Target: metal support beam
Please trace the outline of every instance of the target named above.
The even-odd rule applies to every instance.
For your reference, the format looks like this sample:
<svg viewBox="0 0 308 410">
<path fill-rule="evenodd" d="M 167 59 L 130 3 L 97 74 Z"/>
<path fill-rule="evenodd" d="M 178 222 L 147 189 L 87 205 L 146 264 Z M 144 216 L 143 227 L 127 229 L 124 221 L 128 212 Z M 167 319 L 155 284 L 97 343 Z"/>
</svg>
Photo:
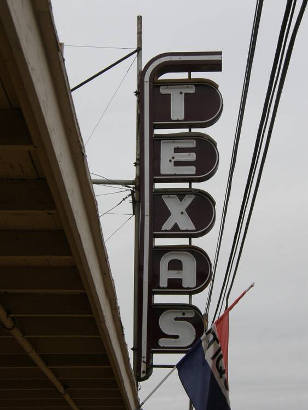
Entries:
<svg viewBox="0 0 308 410">
<path fill-rule="evenodd" d="M 0 320 L 5 328 L 16 340 L 21 346 L 28 355 L 34 362 L 39 368 L 47 377 L 54 386 L 63 397 L 70 407 L 75 410 L 79 410 L 69 394 L 66 392 L 64 387 L 55 375 L 36 352 L 33 347 L 23 335 L 20 331 L 16 326 L 14 322 L 7 314 L 3 307 L 0 304 Z"/>
<path fill-rule="evenodd" d="M 103 179 L 92 179 L 91 182 L 96 185 L 113 185 L 130 186 L 135 186 L 135 180 L 129 180 Z"/>
<path fill-rule="evenodd" d="M 89 82 L 93 80 L 99 76 L 117 65 L 134 54 L 138 52 L 138 49 L 135 49 L 135 50 L 129 53 L 120 59 L 110 65 L 92 76 L 79 84 L 72 88 L 71 91 L 72 92 Z"/>
</svg>

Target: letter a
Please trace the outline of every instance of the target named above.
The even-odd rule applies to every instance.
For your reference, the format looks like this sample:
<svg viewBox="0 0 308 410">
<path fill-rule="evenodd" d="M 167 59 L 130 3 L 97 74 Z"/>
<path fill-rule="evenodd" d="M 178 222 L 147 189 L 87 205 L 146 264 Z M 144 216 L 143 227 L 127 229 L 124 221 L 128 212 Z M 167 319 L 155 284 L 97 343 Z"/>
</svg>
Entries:
<svg viewBox="0 0 308 410">
<path fill-rule="evenodd" d="M 168 279 L 174 278 L 181 280 L 183 288 L 192 288 L 196 286 L 196 261 L 194 257 L 191 253 L 187 252 L 179 251 L 173 251 L 164 254 L 161 259 L 160 264 L 160 287 L 168 287 Z M 182 268 L 179 270 L 175 270 L 169 269 L 169 263 L 175 260 L 180 261 Z"/>
</svg>

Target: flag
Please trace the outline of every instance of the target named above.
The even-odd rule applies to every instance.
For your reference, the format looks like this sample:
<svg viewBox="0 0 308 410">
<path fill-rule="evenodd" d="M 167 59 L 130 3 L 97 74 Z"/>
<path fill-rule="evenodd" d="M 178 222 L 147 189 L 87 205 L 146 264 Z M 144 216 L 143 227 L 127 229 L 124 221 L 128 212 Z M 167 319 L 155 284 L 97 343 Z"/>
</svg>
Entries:
<svg viewBox="0 0 308 410">
<path fill-rule="evenodd" d="M 228 379 L 228 350 L 229 328 L 229 312 L 248 291 L 254 285 L 252 284 L 247 290 L 243 292 L 223 314 L 223 315 L 214 322 L 211 328 L 206 332 L 202 338 L 198 340 L 176 366 L 178 371 L 179 377 L 186 392 L 196 410 L 230 410 Z"/>
<path fill-rule="evenodd" d="M 230 410 L 228 387 L 228 383 L 222 350 L 218 336 L 217 330 L 214 323 L 203 337 L 196 342 L 196 343 L 177 365 L 178 374 L 183 386 L 191 400 L 193 405 L 196 410 Z"/>
</svg>

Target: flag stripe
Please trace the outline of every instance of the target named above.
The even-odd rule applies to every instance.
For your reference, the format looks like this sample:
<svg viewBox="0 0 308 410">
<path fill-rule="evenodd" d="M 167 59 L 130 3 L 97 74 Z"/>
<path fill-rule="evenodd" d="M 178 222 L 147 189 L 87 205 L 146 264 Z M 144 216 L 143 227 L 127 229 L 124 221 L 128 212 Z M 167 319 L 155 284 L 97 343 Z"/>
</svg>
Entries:
<svg viewBox="0 0 308 410">
<path fill-rule="evenodd" d="M 223 355 L 224 364 L 226 372 L 226 376 L 228 380 L 228 351 L 229 329 L 229 311 L 227 311 L 214 323 L 213 327 L 215 328 L 219 341 Z"/>
<path fill-rule="evenodd" d="M 229 406 L 206 359 L 205 356 L 201 340 L 199 340 L 192 348 L 187 355 L 185 355 L 177 365 L 178 373 L 183 386 L 191 400 L 195 409 L 198 410 L 230 410 Z"/>
</svg>

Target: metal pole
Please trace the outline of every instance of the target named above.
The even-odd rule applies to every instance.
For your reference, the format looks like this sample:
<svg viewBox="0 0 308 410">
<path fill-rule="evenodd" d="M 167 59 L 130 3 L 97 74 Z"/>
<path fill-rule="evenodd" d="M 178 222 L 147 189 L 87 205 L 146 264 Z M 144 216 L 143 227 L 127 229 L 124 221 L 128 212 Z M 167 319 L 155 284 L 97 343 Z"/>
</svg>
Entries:
<svg viewBox="0 0 308 410">
<path fill-rule="evenodd" d="M 142 69 L 142 16 L 137 16 L 137 74 L 137 90 L 136 94 L 137 98 L 136 109 L 136 159 L 135 166 L 136 170 L 135 183 L 135 195 L 134 199 L 135 207 L 134 211 L 135 215 L 135 238 L 134 261 L 134 348 L 136 348 L 137 344 L 138 325 L 137 320 L 137 311 L 138 279 L 139 257 L 139 236 L 140 214 L 140 88 L 139 86 Z M 136 375 L 137 370 L 136 355 L 134 350 L 134 371 Z"/>
<path fill-rule="evenodd" d="M 71 89 L 71 93 L 72 92 L 76 90 L 82 86 L 93 80 L 99 76 L 117 65 L 134 54 L 137 53 L 138 53 L 138 49 L 135 49 L 135 50 L 131 52 L 125 56 L 118 60 L 102 70 L 97 73 L 93 75 L 89 78 L 85 80 L 79 84 L 75 86 Z"/>
<path fill-rule="evenodd" d="M 189 410 L 193 410 L 193 407 L 192 402 L 189 398 Z M 192 295 L 189 295 L 189 304 L 192 305 L 193 300 Z M 192 239 L 190 236 L 189 240 L 189 244 L 191 247 L 192 243 Z M 188 77 L 189 79 L 193 78 L 191 76 L 191 72 L 188 72 Z M 192 184 L 190 181 L 189 183 L 189 187 L 191 190 L 192 186 Z M 191 132 L 191 128 L 189 128 L 188 131 Z"/>
<path fill-rule="evenodd" d="M 176 366 L 174 366 L 171 371 L 168 372 L 168 373 L 161 381 L 152 391 L 143 401 L 139 406 L 138 409 L 141 409 L 142 405 L 155 393 L 158 389 L 176 369 Z"/>
<path fill-rule="evenodd" d="M 105 179 L 91 179 L 92 184 L 101 185 L 118 185 L 125 186 L 130 185 L 134 186 L 135 184 L 135 180 L 123 180 Z"/>
</svg>

